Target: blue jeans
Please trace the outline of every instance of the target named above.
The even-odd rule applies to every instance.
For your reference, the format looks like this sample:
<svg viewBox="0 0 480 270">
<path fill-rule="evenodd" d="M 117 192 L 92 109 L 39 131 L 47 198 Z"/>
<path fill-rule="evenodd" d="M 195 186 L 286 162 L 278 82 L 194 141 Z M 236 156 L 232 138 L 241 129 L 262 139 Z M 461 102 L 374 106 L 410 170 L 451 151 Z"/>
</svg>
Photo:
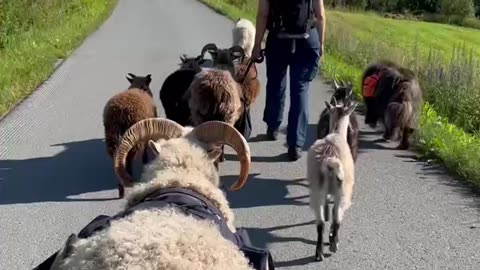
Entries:
<svg viewBox="0 0 480 270">
<path fill-rule="evenodd" d="M 267 125 L 269 130 L 277 130 L 281 124 L 283 117 L 286 87 L 286 74 L 287 68 L 289 65 L 290 85 L 290 99 L 291 103 L 288 117 L 287 138 L 287 143 L 289 147 L 303 147 L 306 137 L 309 113 L 308 112 L 308 93 L 310 82 L 316 77 L 318 69 L 318 63 L 320 56 L 320 46 L 318 34 L 316 29 L 311 29 L 309 39 L 296 40 L 296 49 L 293 55 L 291 52 L 292 41 L 288 39 L 279 39 L 274 35 L 268 35 L 265 49 L 267 82 L 266 87 L 266 102 L 263 120 Z"/>
</svg>

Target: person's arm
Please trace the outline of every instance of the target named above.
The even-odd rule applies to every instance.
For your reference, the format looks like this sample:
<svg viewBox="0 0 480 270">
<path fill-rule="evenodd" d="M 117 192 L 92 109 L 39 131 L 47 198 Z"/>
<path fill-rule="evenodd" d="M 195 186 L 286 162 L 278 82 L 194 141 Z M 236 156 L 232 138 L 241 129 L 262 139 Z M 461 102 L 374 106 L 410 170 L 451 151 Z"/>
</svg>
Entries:
<svg viewBox="0 0 480 270">
<path fill-rule="evenodd" d="M 317 29 L 319 37 L 319 40 L 321 44 L 322 52 L 323 53 L 324 44 L 325 38 L 325 29 L 326 21 L 325 10 L 323 2 L 323 0 L 314 0 L 314 7 L 315 15 L 317 19 Z"/>
<path fill-rule="evenodd" d="M 259 0 L 258 9 L 257 7 L 256 26 L 255 43 L 255 47 L 259 50 L 261 47 L 261 43 L 266 30 L 268 17 L 269 15 L 269 4 L 268 0 Z"/>
</svg>

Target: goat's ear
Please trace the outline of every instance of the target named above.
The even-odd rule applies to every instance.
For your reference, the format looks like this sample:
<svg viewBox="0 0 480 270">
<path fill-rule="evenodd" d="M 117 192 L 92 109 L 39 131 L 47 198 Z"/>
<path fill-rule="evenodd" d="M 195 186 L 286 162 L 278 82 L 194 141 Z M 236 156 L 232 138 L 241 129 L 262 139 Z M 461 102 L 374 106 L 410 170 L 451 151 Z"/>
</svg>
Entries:
<svg viewBox="0 0 480 270">
<path fill-rule="evenodd" d="M 133 82 L 133 79 L 127 76 L 126 75 L 126 79 L 131 83 Z"/>
<path fill-rule="evenodd" d="M 146 77 L 146 84 L 149 85 L 151 83 L 152 79 L 151 78 L 151 74 L 148 74 Z"/>
<path fill-rule="evenodd" d="M 152 140 L 149 140 L 148 143 L 149 148 L 152 150 L 155 155 L 158 155 L 160 152 L 160 147 L 157 143 Z"/>
</svg>

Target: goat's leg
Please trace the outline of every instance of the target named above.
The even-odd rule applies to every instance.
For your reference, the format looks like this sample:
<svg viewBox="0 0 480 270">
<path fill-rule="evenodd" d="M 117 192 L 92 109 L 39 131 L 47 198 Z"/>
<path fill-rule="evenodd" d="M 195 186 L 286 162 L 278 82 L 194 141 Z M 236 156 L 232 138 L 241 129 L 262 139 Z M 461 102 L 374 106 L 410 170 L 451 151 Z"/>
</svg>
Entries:
<svg viewBox="0 0 480 270">
<path fill-rule="evenodd" d="M 221 153 L 218 159 L 219 162 L 223 162 L 225 161 L 224 154 L 224 145 L 222 145 L 221 148 Z"/>
<path fill-rule="evenodd" d="M 334 253 L 338 250 L 338 244 L 339 240 L 338 235 L 339 228 L 344 216 L 345 211 L 350 207 L 350 201 L 349 201 L 345 198 L 339 198 L 338 195 L 335 198 L 335 200 L 333 208 L 333 220 L 331 226 L 329 237 L 329 250 Z"/>
<path fill-rule="evenodd" d="M 334 253 L 338 250 L 338 241 L 339 243 L 338 236 L 338 231 L 340 227 L 340 223 L 339 223 L 334 220 L 332 223 L 329 238 L 329 250 Z"/>
<path fill-rule="evenodd" d="M 325 221 L 324 212 L 325 208 L 329 208 L 323 205 L 326 201 L 326 196 L 321 196 L 324 194 L 319 194 L 318 189 L 310 194 L 310 206 L 314 212 L 316 220 L 317 240 L 316 244 L 315 261 L 323 261 L 324 257 L 324 253 L 323 250 L 324 246 L 323 237 L 325 226 Z"/>
<path fill-rule="evenodd" d="M 318 222 L 317 223 L 317 237 L 316 250 L 315 257 L 316 261 L 323 261 L 324 259 L 324 254 L 323 250 L 324 246 L 323 237 L 325 225 L 325 223 L 324 221 L 320 221 Z"/>
<path fill-rule="evenodd" d="M 325 202 L 324 209 L 324 211 L 325 221 L 328 222 L 330 218 L 329 204 L 327 199 Z"/>
</svg>

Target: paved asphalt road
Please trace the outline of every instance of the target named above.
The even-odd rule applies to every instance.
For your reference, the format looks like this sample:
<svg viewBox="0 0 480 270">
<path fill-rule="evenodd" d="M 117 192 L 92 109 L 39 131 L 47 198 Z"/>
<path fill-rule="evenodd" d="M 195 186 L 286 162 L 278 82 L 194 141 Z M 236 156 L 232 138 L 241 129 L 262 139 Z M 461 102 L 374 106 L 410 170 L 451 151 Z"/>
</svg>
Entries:
<svg viewBox="0 0 480 270">
<path fill-rule="evenodd" d="M 44 85 L 0 122 L 0 270 L 30 269 L 59 248 L 69 234 L 77 231 L 98 214 L 115 214 L 125 201 L 112 200 L 117 194 L 111 163 L 104 150 L 102 120 L 103 106 L 110 97 L 128 86 L 125 76 L 128 72 L 153 75 L 152 87 L 160 114 L 164 115 L 157 94 L 165 77 L 176 68 L 181 53 L 196 55 L 205 43 L 214 42 L 221 46 L 230 46 L 232 23 L 194 0 L 131 1 L 121 0 L 110 18 L 73 53 Z M 448 176 L 439 168 L 426 167 L 413 159 L 411 152 L 391 150 L 396 144 L 384 144 L 376 142 L 380 135 L 362 125 L 360 157 L 356 169 L 356 182 L 353 206 L 348 212 L 340 233 L 339 251 L 320 264 L 311 262 L 314 251 L 315 228 L 311 223 L 313 216 L 308 207 L 308 192 L 305 180 L 305 155 L 297 162 L 286 161 L 285 134 L 281 134 L 279 142 L 261 141 L 265 128 L 261 120 L 265 98 L 263 91 L 252 112 L 254 127 L 251 143 L 253 164 L 250 179 L 245 188 L 228 196 L 237 216 L 238 226 L 249 227 L 254 243 L 271 248 L 278 269 L 440 269 L 480 269 L 480 199 L 461 184 Z M 309 138 L 308 145 L 313 142 L 316 121 L 329 95 L 329 87 L 318 80 L 311 85 Z M 228 148 L 227 162 L 220 168 L 224 181 L 230 183 L 238 172 L 238 164 Z M 260 68 L 262 82 L 265 86 L 264 64 Z"/>
</svg>

